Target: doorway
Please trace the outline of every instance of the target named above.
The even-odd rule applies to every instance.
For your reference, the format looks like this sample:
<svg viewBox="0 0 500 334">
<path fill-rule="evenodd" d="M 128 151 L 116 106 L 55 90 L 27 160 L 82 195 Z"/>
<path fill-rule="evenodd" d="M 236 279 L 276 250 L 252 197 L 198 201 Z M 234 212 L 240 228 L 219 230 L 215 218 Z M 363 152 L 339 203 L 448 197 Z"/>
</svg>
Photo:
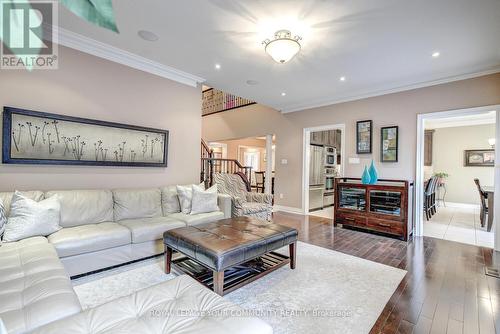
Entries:
<svg viewBox="0 0 500 334">
<path fill-rule="evenodd" d="M 500 206 L 492 204 L 499 199 L 493 197 L 493 190 L 500 179 L 498 173 L 498 164 L 494 158 L 497 152 L 495 143 L 499 138 L 498 121 L 499 106 L 485 106 L 485 107 L 446 111 L 417 115 L 417 148 L 415 189 L 416 193 L 415 234 L 486 247 L 494 248 L 496 240 L 495 212 Z M 482 195 L 491 190 L 490 205 L 494 207 L 486 209 L 488 200 Z M 476 186 L 474 179 L 479 180 L 480 188 Z M 488 218 L 493 225 L 488 229 Z M 491 213 L 483 215 L 488 209 Z"/>
<path fill-rule="evenodd" d="M 333 183 L 334 177 L 344 176 L 345 160 L 345 124 L 335 124 L 315 127 L 304 128 L 303 133 L 303 165 L 302 200 L 302 210 L 304 215 L 316 215 L 326 218 L 333 219 L 333 206 L 334 194 Z"/>
</svg>

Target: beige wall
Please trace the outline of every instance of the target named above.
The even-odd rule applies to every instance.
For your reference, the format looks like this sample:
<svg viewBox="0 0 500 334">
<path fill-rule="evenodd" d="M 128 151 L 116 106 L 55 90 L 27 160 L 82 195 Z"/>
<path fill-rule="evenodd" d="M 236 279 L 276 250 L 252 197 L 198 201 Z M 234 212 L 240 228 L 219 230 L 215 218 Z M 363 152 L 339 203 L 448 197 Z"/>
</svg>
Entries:
<svg viewBox="0 0 500 334">
<path fill-rule="evenodd" d="M 481 181 L 482 185 L 493 186 L 494 182 L 494 167 L 464 167 L 464 150 L 473 149 L 489 149 L 488 139 L 495 137 L 495 124 L 489 124 L 483 125 L 443 128 L 436 129 L 433 136 L 433 168 L 434 172 L 445 172 L 449 174 L 449 178 L 446 181 L 447 192 L 445 200 L 448 202 L 479 204 L 479 196 L 475 185 L 472 179 L 477 178 Z"/>
<path fill-rule="evenodd" d="M 242 139 L 239 139 L 223 141 L 218 141 L 218 143 L 222 143 L 227 145 L 227 159 L 237 159 L 240 163 L 244 163 L 243 157 L 244 147 L 240 151 L 240 155 L 238 155 L 238 147 L 243 146 L 255 147 L 259 149 L 260 155 L 260 159 L 259 166 L 261 171 L 265 171 L 265 160 L 264 162 L 265 153 L 266 141 L 261 139 L 253 138 L 246 138 Z"/>
<path fill-rule="evenodd" d="M 202 132 L 203 138 L 210 141 L 270 134 L 276 134 L 276 204 L 298 208 L 302 207 L 302 178 L 303 128 L 323 125 L 344 123 L 346 127 L 346 157 L 345 176 L 361 176 L 363 165 L 374 158 L 381 178 L 415 179 L 416 133 L 416 114 L 488 105 L 500 104 L 500 73 L 492 75 L 397 93 L 285 114 L 259 105 L 250 106 L 231 113 L 220 113 L 203 117 Z M 355 121 L 369 119 L 374 120 L 373 155 L 360 155 L 362 163 L 358 165 L 348 164 L 348 157 L 357 157 L 355 147 Z M 399 162 L 380 164 L 379 159 L 380 126 L 398 125 L 400 137 L 399 146 Z M 281 164 L 281 159 L 287 159 L 288 164 Z M 280 193 L 284 194 L 283 200 L 278 197 Z"/>
<path fill-rule="evenodd" d="M 70 49 L 60 46 L 59 70 L 40 70 L 31 72 L 12 70 L 0 70 L 0 105 L 17 107 L 54 113 L 136 125 L 166 129 L 170 130 L 168 162 L 168 168 L 82 167 L 0 165 L 0 191 L 10 191 L 16 189 L 57 189 L 136 187 L 147 187 L 179 183 L 196 182 L 199 177 L 199 162 L 201 123 L 201 95 L 200 90 Z"/>
</svg>

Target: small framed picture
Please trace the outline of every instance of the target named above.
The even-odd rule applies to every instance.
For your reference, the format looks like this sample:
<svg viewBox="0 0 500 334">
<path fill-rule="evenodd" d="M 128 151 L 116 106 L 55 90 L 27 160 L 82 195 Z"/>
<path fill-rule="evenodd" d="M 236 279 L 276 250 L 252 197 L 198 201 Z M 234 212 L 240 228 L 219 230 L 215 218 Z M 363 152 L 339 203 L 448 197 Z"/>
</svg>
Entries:
<svg viewBox="0 0 500 334">
<path fill-rule="evenodd" d="M 391 126 L 389 127 L 381 127 L 381 162 L 398 162 L 398 126 Z"/>
<path fill-rule="evenodd" d="M 363 121 L 358 121 L 356 124 L 356 150 L 357 154 L 368 154 L 372 153 L 372 132 L 373 124 L 372 120 L 367 120 Z"/>
<path fill-rule="evenodd" d="M 483 150 L 464 150 L 464 166 L 469 167 L 494 167 L 495 155 L 495 149 L 485 149 Z"/>
</svg>

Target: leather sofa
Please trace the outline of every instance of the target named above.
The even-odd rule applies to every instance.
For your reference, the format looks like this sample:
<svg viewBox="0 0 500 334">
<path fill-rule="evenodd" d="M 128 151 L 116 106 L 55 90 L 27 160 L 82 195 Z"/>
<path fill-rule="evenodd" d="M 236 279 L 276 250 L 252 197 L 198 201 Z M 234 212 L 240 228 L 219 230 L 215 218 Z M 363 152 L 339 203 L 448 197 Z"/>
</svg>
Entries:
<svg viewBox="0 0 500 334">
<path fill-rule="evenodd" d="M 104 190 L 90 190 L 36 191 L 22 192 L 26 196 L 37 201 L 58 194 L 61 206 L 61 225 L 62 229 L 48 236 L 48 242 L 54 246 L 68 274 L 74 276 L 163 253 L 164 249 L 162 240 L 163 232 L 174 228 L 195 225 L 231 217 L 231 198 L 226 195 L 219 195 L 218 202 L 220 211 L 191 215 L 180 212 L 175 185 L 161 188 Z M 8 214 L 13 193 L 5 192 L 0 195 Z"/>
<path fill-rule="evenodd" d="M 224 333 L 272 333 L 271 327 L 258 319 L 226 316 L 207 317 L 206 312 L 242 312 L 238 307 L 226 301 L 187 276 L 181 276 L 169 281 L 83 312 L 69 277 L 146 257 L 163 253 L 163 231 L 181 226 L 190 226 L 231 216 L 231 198 L 220 194 L 218 203 L 221 211 L 196 215 L 188 215 L 178 212 L 178 203 L 174 186 L 161 188 L 128 190 L 74 190 L 42 192 L 38 191 L 23 192 L 25 196 L 38 201 L 57 193 L 61 203 L 61 230 L 51 235 L 28 238 L 20 241 L 0 244 L 0 334 L 23 333 L 33 331 L 43 333 L 110 333 L 120 332 L 167 333 L 187 332 Z M 1 198 L 8 212 L 13 193 L 0 193 Z M 195 311 L 192 316 L 178 315 L 184 311 Z M 163 310 L 160 316 L 154 316 L 158 310 Z"/>
</svg>

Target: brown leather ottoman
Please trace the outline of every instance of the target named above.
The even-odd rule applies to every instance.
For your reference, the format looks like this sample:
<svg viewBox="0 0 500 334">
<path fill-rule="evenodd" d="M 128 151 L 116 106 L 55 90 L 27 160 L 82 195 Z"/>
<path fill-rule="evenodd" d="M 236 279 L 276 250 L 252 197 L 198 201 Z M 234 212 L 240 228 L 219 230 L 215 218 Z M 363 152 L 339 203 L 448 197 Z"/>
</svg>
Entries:
<svg viewBox="0 0 500 334">
<path fill-rule="evenodd" d="M 298 233 L 296 229 L 248 217 L 236 217 L 209 223 L 173 229 L 164 233 L 165 255 L 165 272 L 170 274 L 172 259 L 172 252 L 177 251 L 187 256 L 174 261 L 177 267 L 190 275 L 207 286 L 212 287 L 215 292 L 222 295 L 254 280 L 288 263 L 294 270 L 296 259 L 296 243 Z M 287 245 L 289 244 L 290 258 L 272 251 Z"/>
</svg>

